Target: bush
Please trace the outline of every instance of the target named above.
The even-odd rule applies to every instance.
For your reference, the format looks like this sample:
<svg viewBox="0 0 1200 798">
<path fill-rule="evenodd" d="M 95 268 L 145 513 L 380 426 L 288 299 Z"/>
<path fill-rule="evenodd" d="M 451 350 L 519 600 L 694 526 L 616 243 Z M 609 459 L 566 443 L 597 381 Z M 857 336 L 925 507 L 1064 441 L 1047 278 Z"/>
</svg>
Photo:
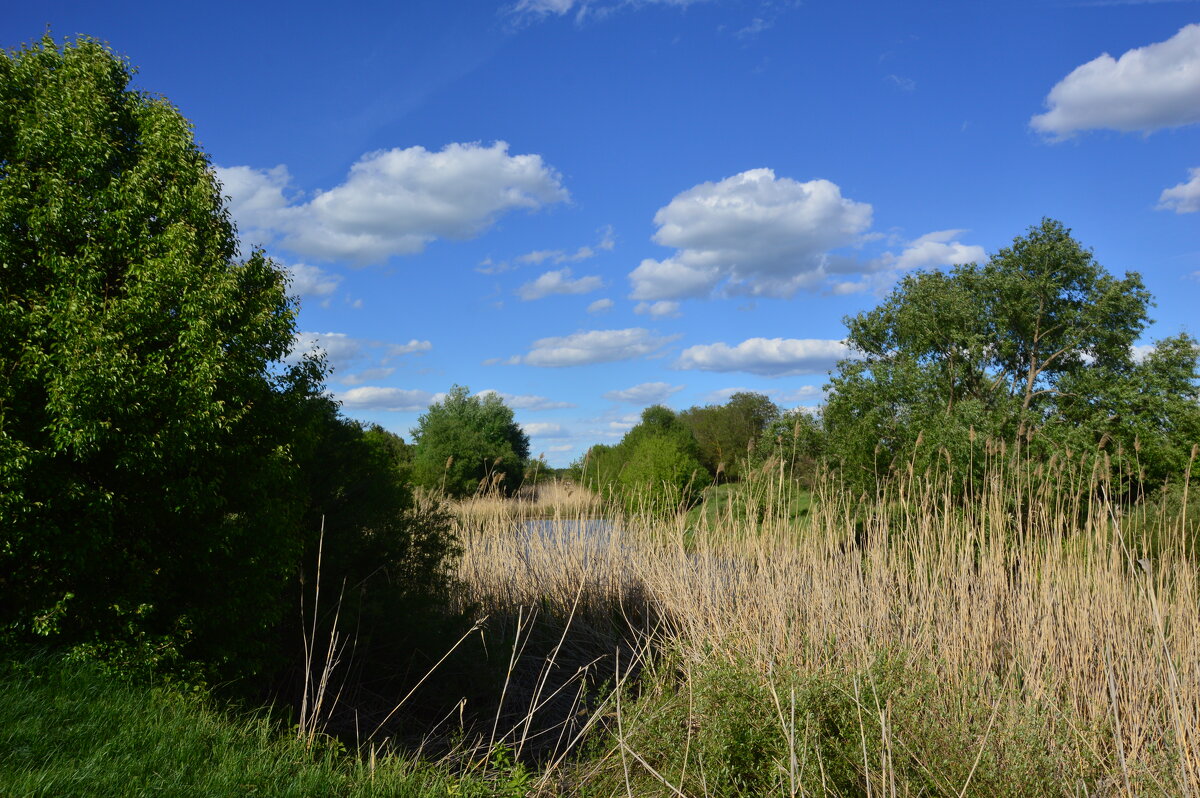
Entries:
<svg viewBox="0 0 1200 798">
<path fill-rule="evenodd" d="M 253 667 L 264 655 L 264 633 L 279 620 L 286 581 L 293 573 L 300 549 L 291 428 L 299 411 L 320 385 L 320 368 L 310 360 L 288 369 L 280 364 L 293 342 L 295 306 L 287 297 L 284 273 L 257 251 L 239 261 L 236 238 L 207 158 L 194 144 L 191 126 L 168 101 L 129 89 L 132 67 L 98 42 L 86 38 L 58 47 L 48 36 L 38 44 L 0 55 L 0 442 L 0 591 L 0 627 L 11 636 L 49 635 L 62 642 L 141 646 L 153 640 L 210 663 Z"/>
</svg>

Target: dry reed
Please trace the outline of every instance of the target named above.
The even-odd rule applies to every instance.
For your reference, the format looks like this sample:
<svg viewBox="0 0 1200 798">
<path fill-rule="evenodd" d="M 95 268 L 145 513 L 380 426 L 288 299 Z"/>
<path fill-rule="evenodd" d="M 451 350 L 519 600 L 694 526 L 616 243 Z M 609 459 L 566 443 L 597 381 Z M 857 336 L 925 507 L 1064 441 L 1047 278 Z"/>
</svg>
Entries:
<svg viewBox="0 0 1200 798">
<path fill-rule="evenodd" d="M 828 481 L 818 488 L 812 512 L 804 523 L 772 521 L 771 507 L 750 507 L 686 530 L 681 519 L 619 518 L 604 534 L 580 535 L 576 526 L 596 511 L 592 501 L 553 507 L 552 522 L 532 534 L 521 529 L 521 512 L 480 512 L 473 503 L 460 528 L 465 549 L 459 572 L 465 600 L 490 612 L 536 608 L 568 619 L 574 631 L 554 652 L 565 662 L 564 644 L 578 646 L 580 662 L 621 644 L 622 633 L 613 626 L 614 606 L 624 612 L 636 634 L 680 658 L 684 673 L 722 662 L 748 668 L 766 678 L 785 737 L 791 742 L 791 795 L 797 793 L 795 708 L 788 709 L 787 687 L 770 681 L 781 670 L 803 673 L 862 673 L 883 654 L 899 652 L 933 673 L 947 708 L 965 693 L 977 696 L 992 711 L 965 782 L 945 785 L 945 794 L 968 795 L 983 750 L 997 741 L 1006 719 L 1037 716 L 1053 725 L 1064 779 L 1087 772 L 1084 763 L 1100 763 L 1106 775 L 1089 785 L 1063 783 L 1062 794 L 1143 794 L 1200 796 L 1200 589 L 1183 519 L 1124 510 L 1108 498 L 1112 488 L 1082 459 L 1066 459 L 1047 470 L 991 468 L 966 501 L 951 477 L 909 475 L 873 497 L 855 496 Z M 886 711 L 855 681 L 855 699 L 860 712 L 875 713 L 888 751 L 904 747 L 909 730 L 889 725 Z M 882 795 L 896 784 L 887 759 L 867 762 L 864 736 L 863 781 Z M 626 768 L 653 767 L 631 748 L 623 725 L 615 748 Z M 654 770 L 665 794 L 682 794 L 678 785 Z M 1125 531 L 1134 520 L 1143 537 L 1154 534 L 1155 548 Z M 765 503 L 783 490 L 755 491 Z"/>
</svg>

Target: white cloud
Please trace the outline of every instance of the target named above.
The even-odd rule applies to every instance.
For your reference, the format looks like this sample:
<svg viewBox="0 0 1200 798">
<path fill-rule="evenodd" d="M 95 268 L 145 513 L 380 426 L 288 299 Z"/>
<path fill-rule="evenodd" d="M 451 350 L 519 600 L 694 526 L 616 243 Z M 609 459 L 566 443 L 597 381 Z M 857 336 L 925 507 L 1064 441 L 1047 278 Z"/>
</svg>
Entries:
<svg viewBox="0 0 1200 798">
<path fill-rule="evenodd" d="M 721 372 L 741 371 L 768 377 L 823 373 L 828 371 L 838 360 L 849 356 L 850 350 L 843 341 L 821 339 L 751 338 L 733 347 L 723 343 L 691 346 L 683 351 L 676 364 L 676 368 Z"/>
<path fill-rule="evenodd" d="M 386 261 L 390 256 L 419 253 L 435 238 L 468 239 L 484 231 L 503 213 L 517 209 L 532 209 L 569 199 L 559 174 L 537 155 L 509 155 L 505 141 L 490 145 L 452 143 L 435 153 L 420 147 L 369 152 L 352 165 L 345 182 L 326 191 L 317 191 L 309 200 L 284 196 L 291 179 L 285 166 L 260 171 L 243 166 L 215 170 L 230 198 L 230 212 L 246 237 L 265 245 L 276 243 L 300 255 L 329 260 L 344 260 L 360 265 Z"/>
<path fill-rule="evenodd" d="M 406 344 L 389 344 L 379 341 L 351 337 L 344 333 L 303 331 L 295 334 L 292 351 L 287 358 L 287 362 L 298 362 L 305 355 L 324 351 L 327 363 L 333 371 L 333 378 L 345 384 L 360 384 L 364 381 L 384 376 L 382 368 L 370 368 L 357 374 L 340 375 L 364 361 L 375 362 L 381 367 L 386 366 L 392 358 L 410 354 L 421 354 L 431 350 L 432 346 L 429 341 L 412 340 Z M 387 369 L 388 375 L 395 369 Z"/>
<path fill-rule="evenodd" d="M 645 406 L 663 403 L 672 395 L 682 390 L 686 386 L 678 385 L 672 385 L 666 382 L 647 382 L 625 389 L 606 392 L 603 397 L 611 401 Z"/>
<path fill-rule="evenodd" d="M 893 74 L 888 74 L 886 79 L 902 91 L 907 92 L 913 92 L 916 88 L 916 84 L 915 80 Z"/>
<path fill-rule="evenodd" d="M 905 244 L 899 255 L 889 251 L 867 263 L 855 264 L 854 268 L 863 272 L 857 279 L 829 282 L 827 289 L 832 295 L 847 295 L 866 291 L 885 292 L 891 287 L 903 272 L 915 269 L 933 269 L 961 264 L 981 262 L 986 259 L 986 253 L 982 246 L 965 244 L 956 239 L 967 231 L 960 228 L 927 233 Z"/>
<path fill-rule="evenodd" d="M 579 246 L 574 252 L 558 249 L 535 250 L 518 256 L 511 261 L 507 260 L 496 262 L 490 257 L 486 258 L 478 264 L 475 271 L 485 274 L 498 274 L 506 272 L 523 265 L 540 265 L 547 262 L 558 264 L 577 262 L 589 259 L 597 255 L 602 251 L 611 251 L 615 246 L 614 232 L 612 225 L 606 225 L 597 231 L 601 238 L 593 245 Z"/>
<path fill-rule="evenodd" d="M 611 309 L 614 304 L 612 300 L 607 298 L 604 298 L 593 301 L 587 308 L 587 312 L 591 314 L 596 314 L 605 312 Z"/>
<path fill-rule="evenodd" d="M 770 397 L 775 403 L 792 404 L 823 397 L 824 391 L 819 386 L 805 385 L 790 390 L 774 389 L 752 389 L 744 387 L 729 387 L 710 391 L 702 397 L 702 401 L 712 404 L 724 404 L 736 393 L 759 393 Z"/>
<path fill-rule="evenodd" d="M 824 397 L 824 391 L 821 386 L 811 385 L 804 385 L 789 391 L 783 391 L 773 394 L 777 401 L 785 403 L 796 403 L 809 401 Z"/>
<path fill-rule="evenodd" d="M 431 342 L 412 339 L 407 344 L 396 344 L 388 345 L 386 352 L 388 357 L 402 356 L 408 354 L 421 354 L 430 351 L 432 348 Z"/>
<path fill-rule="evenodd" d="M 843 198 L 837 184 L 821 179 L 803 182 L 777 177 L 771 169 L 761 168 L 747 171 L 715 183 L 707 181 L 679 194 L 656 213 L 654 221 L 659 228 L 653 237 L 658 244 L 676 248 L 676 253 L 661 261 L 646 259 L 629 275 L 633 286 L 631 298 L 644 301 L 670 300 L 707 295 L 722 281 L 728 293 L 788 297 L 801 288 L 814 288 L 825 280 L 832 250 L 857 243 L 871 225 L 872 206 Z"/>
<path fill-rule="evenodd" d="M 983 247 L 976 245 L 966 245 L 955 239 L 967 231 L 959 229 L 952 229 L 928 233 L 907 244 L 899 256 L 893 256 L 889 253 L 884 256 L 885 265 L 889 268 L 905 271 L 920 268 L 931 268 L 981 262 L 987 258 Z"/>
<path fill-rule="evenodd" d="M 722 277 L 722 271 L 716 267 L 698 268 L 688 266 L 673 257 L 659 261 L 645 258 L 629 275 L 633 288 L 631 299 L 654 300 L 666 297 L 676 298 L 701 297 L 708 295 Z"/>
<path fill-rule="evenodd" d="M 651 303 L 645 302 L 641 302 L 636 305 L 634 309 L 635 314 L 649 315 L 656 318 L 672 318 L 680 316 L 680 302 L 663 300 Z"/>
<path fill-rule="evenodd" d="M 384 379 L 392 374 L 397 370 L 393 367 L 377 367 L 375 368 L 369 368 L 354 374 L 349 374 L 341 377 L 339 381 L 343 384 L 349 386 L 355 386 Z"/>
<path fill-rule="evenodd" d="M 304 355 L 324 353 L 328 364 L 336 371 L 341 371 L 363 356 L 365 341 L 351 337 L 344 333 L 328 332 L 324 333 L 314 332 L 298 332 L 293 338 L 293 348 L 287 359 L 290 362 L 299 362 Z"/>
<path fill-rule="evenodd" d="M 514 395 L 490 389 L 485 389 L 478 392 L 478 396 L 494 395 L 501 399 L 509 408 L 533 411 L 573 408 L 577 406 L 572 403 L 552 400 L 546 397 L 535 395 Z"/>
<path fill-rule="evenodd" d="M 1117 59 L 1106 53 L 1078 67 L 1052 88 L 1045 101 L 1048 111 L 1031 118 L 1031 127 L 1043 133 L 1058 138 L 1067 138 L 1079 131 L 1102 128 L 1124 131 L 1150 131 L 1200 122 L 1200 23 L 1182 27 L 1171 39 L 1127 51 Z"/>
<path fill-rule="evenodd" d="M 328 273 L 317 267 L 301 263 L 296 263 L 284 266 L 289 278 L 289 292 L 299 296 L 326 297 L 335 292 L 341 280 L 341 276 Z"/>
<path fill-rule="evenodd" d="M 555 423 L 543 422 L 535 422 L 533 423 L 523 423 L 520 425 L 527 435 L 531 437 L 542 438 L 559 438 L 568 437 L 569 433 L 564 430 L 561 425 Z"/>
<path fill-rule="evenodd" d="M 1200 212 L 1200 168 L 1191 168 L 1189 172 L 1189 180 L 1167 189 L 1161 193 L 1157 210 L 1174 210 L 1177 214 Z"/>
<path fill-rule="evenodd" d="M 512 359 L 506 362 L 545 367 L 558 367 L 610 362 L 632 359 L 654 352 L 680 336 L 658 336 L 643 328 L 626 328 L 628 329 L 583 331 L 562 337 L 549 337 L 535 341 L 529 353 Z"/>
<path fill-rule="evenodd" d="M 435 394 L 425 391 L 371 386 L 355 387 L 337 394 L 335 398 L 342 402 L 343 406 L 349 410 L 371 410 L 408 412 L 423 410 L 433 403 L 440 400 L 443 394 Z"/>
<path fill-rule="evenodd" d="M 559 444 L 547 447 L 547 452 L 558 453 L 563 453 L 571 451 L 576 448 L 576 444 Z"/>
<path fill-rule="evenodd" d="M 1133 345 L 1131 355 L 1135 363 L 1141 363 L 1145 361 L 1146 357 L 1156 349 L 1156 346 L 1152 344 L 1143 344 L 1141 345 Z"/>
<path fill-rule="evenodd" d="M 572 272 L 568 267 L 560 270 L 551 271 L 544 273 L 534 280 L 521 286 L 517 292 L 522 299 L 527 301 L 534 300 L 557 294 L 574 295 L 588 293 L 602 288 L 604 284 L 600 277 L 592 275 L 572 279 Z"/>
</svg>

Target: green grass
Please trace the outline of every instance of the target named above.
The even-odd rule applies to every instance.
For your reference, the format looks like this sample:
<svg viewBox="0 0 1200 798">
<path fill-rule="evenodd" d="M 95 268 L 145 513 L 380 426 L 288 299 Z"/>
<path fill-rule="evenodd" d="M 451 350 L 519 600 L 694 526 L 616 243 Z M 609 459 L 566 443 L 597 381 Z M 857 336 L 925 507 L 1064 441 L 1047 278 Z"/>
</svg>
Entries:
<svg viewBox="0 0 1200 798">
<path fill-rule="evenodd" d="M 91 796 L 207 796 L 258 796 L 312 798 L 321 796 L 423 798 L 427 796 L 503 794 L 494 779 L 490 784 L 459 779 L 447 768 L 394 757 L 379 758 L 373 767 L 329 740 L 310 751 L 289 732 L 260 714 L 235 716 L 215 710 L 204 697 L 169 688 L 144 686 L 117 679 L 85 666 L 38 661 L 30 667 L 5 667 L 0 677 L 0 794 L 6 798 Z"/>
<path fill-rule="evenodd" d="M 761 520 L 763 515 L 769 512 L 775 517 L 797 522 L 809 514 L 812 503 L 812 494 L 808 491 L 793 485 L 787 485 L 786 494 L 778 495 L 768 492 L 761 484 L 750 482 L 714 484 L 704 490 L 701 502 L 688 511 L 686 522 L 689 527 L 694 528 L 702 526 L 709 528 L 741 523 L 750 519 Z"/>
</svg>

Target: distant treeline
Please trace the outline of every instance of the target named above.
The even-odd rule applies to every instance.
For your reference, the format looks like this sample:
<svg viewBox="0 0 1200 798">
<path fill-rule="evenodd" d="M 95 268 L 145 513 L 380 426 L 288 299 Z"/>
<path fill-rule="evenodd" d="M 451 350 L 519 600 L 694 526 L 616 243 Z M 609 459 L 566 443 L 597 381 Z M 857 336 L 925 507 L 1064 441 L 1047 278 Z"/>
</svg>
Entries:
<svg viewBox="0 0 1200 798">
<path fill-rule="evenodd" d="M 1152 299 L 1138 274 L 1110 275 L 1061 223 L 1047 218 L 984 263 L 906 275 L 878 307 L 845 320 L 851 356 L 838 363 L 831 376 L 824 406 L 783 414 L 765 395 L 737 393 L 723 406 L 694 407 L 679 413 L 653 406 L 617 446 L 597 444 L 572 468 L 579 479 L 598 489 L 619 493 L 650 484 L 661 487 L 658 501 L 668 506 L 693 502 L 701 488 L 713 481 L 735 481 L 768 462 L 802 483 L 824 468 L 852 486 L 871 491 L 897 473 L 954 472 L 963 491 L 1001 456 L 1031 468 L 1083 457 L 1111 477 L 1124 499 L 1133 500 L 1166 483 L 1200 475 L 1200 396 L 1197 340 L 1185 332 L 1159 340 L 1151 347 L 1134 346 L 1148 324 Z"/>
</svg>

